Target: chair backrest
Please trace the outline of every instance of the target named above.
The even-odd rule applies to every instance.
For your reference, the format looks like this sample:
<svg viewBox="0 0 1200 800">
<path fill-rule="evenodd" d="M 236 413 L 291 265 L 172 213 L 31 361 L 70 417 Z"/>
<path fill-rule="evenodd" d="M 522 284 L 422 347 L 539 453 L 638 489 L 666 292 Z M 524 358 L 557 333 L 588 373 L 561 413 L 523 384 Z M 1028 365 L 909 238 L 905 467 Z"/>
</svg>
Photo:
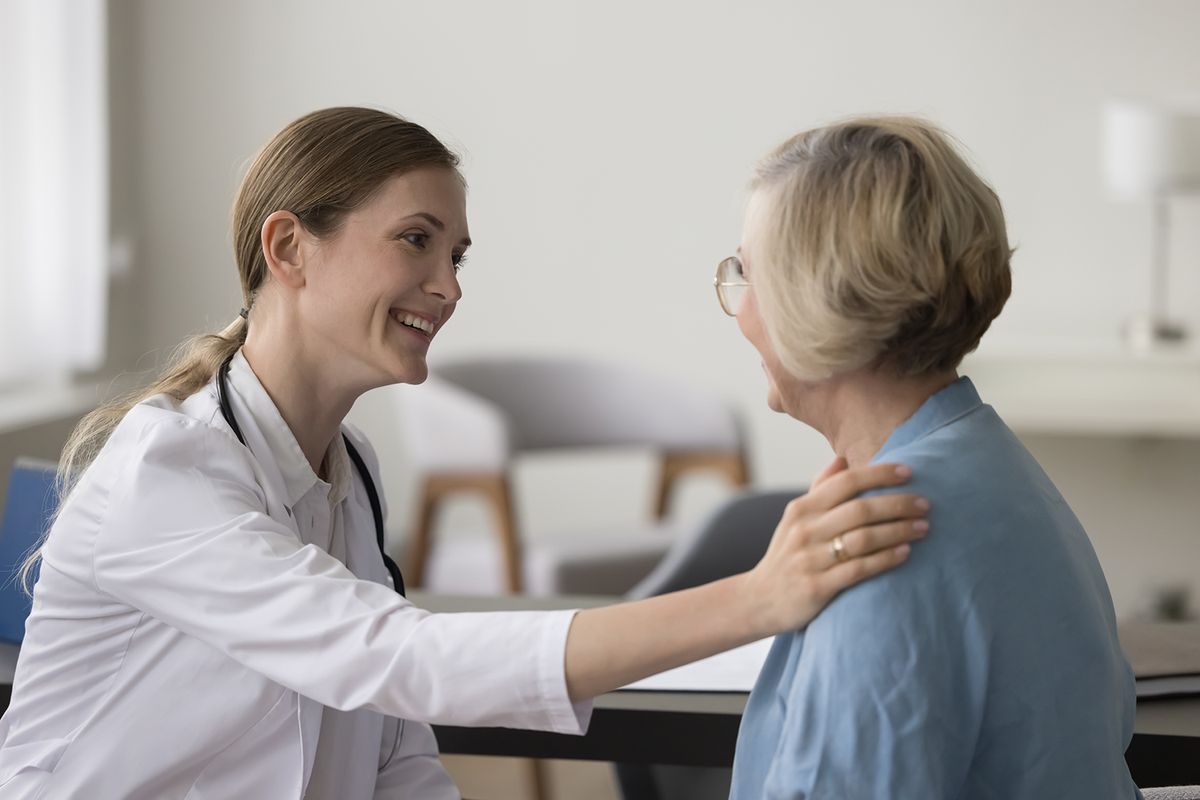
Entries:
<svg viewBox="0 0 1200 800">
<path fill-rule="evenodd" d="M 419 473 L 503 473 L 508 465 L 512 451 L 509 423 L 503 410 L 485 399 L 432 374 L 422 385 L 389 387 L 399 400 L 403 418 L 405 451 L 411 467 Z"/>
<path fill-rule="evenodd" d="M 24 635 L 25 622 L 32 606 L 19 581 L 19 570 L 26 556 L 44 534 L 57 506 L 54 465 L 29 459 L 19 459 L 13 466 L 6 495 L 3 517 L 0 523 L 0 642 L 20 643 Z"/>
<path fill-rule="evenodd" d="M 766 551 L 772 536 L 788 502 L 803 493 L 802 489 L 795 490 L 746 493 L 733 498 L 718 509 L 691 535 L 678 539 L 656 569 L 628 593 L 627 598 L 638 599 L 689 588 L 746 571 L 755 565 Z"/>
<path fill-rule="evenodd" d="M 585 359 L 557 357 L 500 357 L 459 360 L 441 365 L 434 372 L 439 377 L 498 406 L 505 415 L 514 450 L 619 446 L 649 446 L 672 451 L 740 451 L 743 439 L 738 418 L 719 397 L 647 371 Z"/>
</svg>

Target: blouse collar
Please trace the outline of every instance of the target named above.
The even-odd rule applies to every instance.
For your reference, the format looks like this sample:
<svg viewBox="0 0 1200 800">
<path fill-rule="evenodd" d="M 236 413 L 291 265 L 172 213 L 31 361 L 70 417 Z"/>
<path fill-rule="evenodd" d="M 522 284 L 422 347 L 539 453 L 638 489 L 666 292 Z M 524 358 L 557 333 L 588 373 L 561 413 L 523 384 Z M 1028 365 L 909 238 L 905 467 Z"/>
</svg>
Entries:
<svg viewBox="0 0 1200 800">
<path fill-rule="evenodd" d="M 982 402 L 978 393 L 969 378 L 963 376 L 929 397 L 913 415 L 895 429 L 872 461 L 880 461 L 887 453 L 919 440 L 981 406 Z"/>
</svg>

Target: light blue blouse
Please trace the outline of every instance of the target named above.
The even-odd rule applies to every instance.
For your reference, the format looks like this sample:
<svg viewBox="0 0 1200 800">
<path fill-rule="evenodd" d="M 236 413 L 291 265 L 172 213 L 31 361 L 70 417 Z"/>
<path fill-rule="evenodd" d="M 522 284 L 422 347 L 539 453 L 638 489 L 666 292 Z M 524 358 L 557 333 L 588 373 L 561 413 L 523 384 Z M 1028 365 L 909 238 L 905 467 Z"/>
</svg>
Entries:
<svg viewBox="0 0 1200 800">
<path fill-rule="evenodd" d="M 1135 701 L 1133 675 L 1119 647 L 1111 597 L 1093 549 L 1078 520 L 1040 467 L 965 377 L 927 399 L 916 414 L 896 429 L 874 460 L 909 464 L 914 480 L 900 490 L 919 492 L 931 500 L 929 537 L 916 543 L 906 565 L 842 593 L 804 630 L 777 637 L 746 708 L 739 735 L 733 775 L 732 800 L 855 798 L 1086 799 L 1139 797 L 1122 756 L 1132 736 Z"/>
</svg>

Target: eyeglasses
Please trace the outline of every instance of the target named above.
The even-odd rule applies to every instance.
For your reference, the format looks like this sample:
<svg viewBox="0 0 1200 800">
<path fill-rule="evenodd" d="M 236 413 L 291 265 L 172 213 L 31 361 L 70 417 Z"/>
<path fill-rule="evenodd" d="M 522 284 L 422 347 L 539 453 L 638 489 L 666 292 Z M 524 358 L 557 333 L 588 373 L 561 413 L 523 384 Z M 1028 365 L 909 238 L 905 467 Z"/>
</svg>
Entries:
<svg viewBox="0 0 1200 800">
<path fill-rule="evenodd" d="M 714 279 L 714 284 L 719 302 L 723 311 L 730 316 L 736 316 L 750 286 L 749 282 L 744 273 L 742 263 L 737 256 L 730 256 L 719 262 Z"/>
</svg>

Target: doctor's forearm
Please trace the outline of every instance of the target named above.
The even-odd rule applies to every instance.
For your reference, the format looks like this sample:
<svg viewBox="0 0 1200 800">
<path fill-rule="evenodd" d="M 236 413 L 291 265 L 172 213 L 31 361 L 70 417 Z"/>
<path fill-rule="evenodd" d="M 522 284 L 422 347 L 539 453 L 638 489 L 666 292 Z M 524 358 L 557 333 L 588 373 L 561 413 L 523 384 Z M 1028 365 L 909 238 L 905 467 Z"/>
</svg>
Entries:
<svg viewBox="0 0 1200 800">
<path fill-rule="evenodd" d="M 724 579 L 695 588 L 634 602 L 580 611 L 572 622 L 566 643 L 565 670 L 568 693 L 573 702 L 597 696 L 653 674 L 745 644 L 769 634 L 758 624 L 753 593 L 746 590 L 747 573 Z"/>
</svg>

